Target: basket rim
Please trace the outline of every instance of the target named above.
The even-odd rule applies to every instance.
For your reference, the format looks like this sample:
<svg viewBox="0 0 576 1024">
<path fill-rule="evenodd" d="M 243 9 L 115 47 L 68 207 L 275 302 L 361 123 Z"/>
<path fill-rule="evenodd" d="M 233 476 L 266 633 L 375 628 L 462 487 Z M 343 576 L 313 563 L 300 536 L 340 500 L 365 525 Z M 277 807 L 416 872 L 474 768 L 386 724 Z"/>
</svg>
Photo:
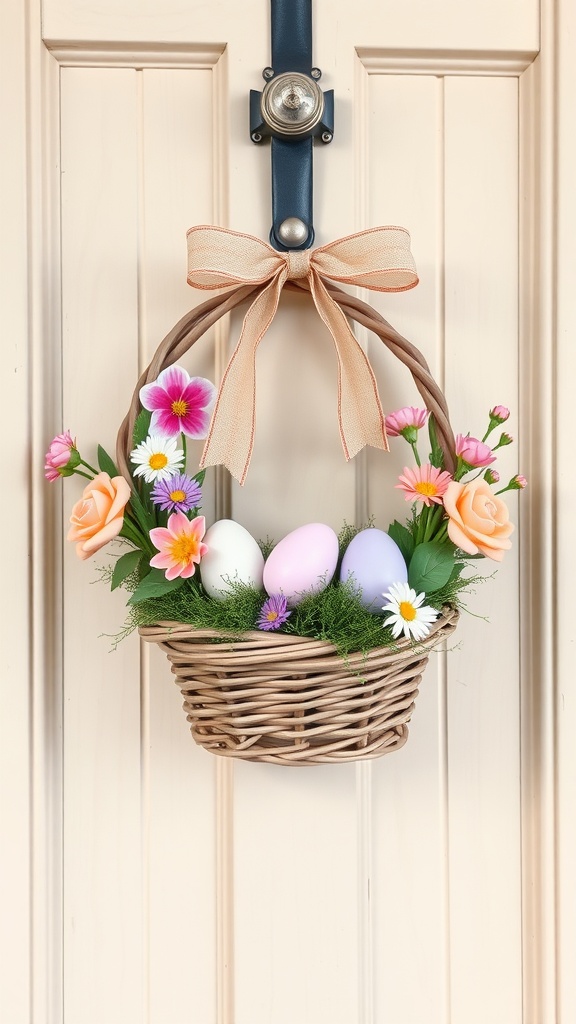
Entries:
<svg viewBox="0 0 576 1024">
<path fill-rule="evenodd" d="M 429 649 L 442 640 L 448 627 L 451 633 L 456 627 L 460 616 L 459 609 L 445 605 L 436 621 L 432 624 L 430 631 L 422 640 L 418 641 L 402 637 L 393 645 L 384 645 L 372 648 L 367 651 L 352 651 L 345 655 L 339 655 L 338 648 L 331 642 L 311 637 L 303 637 L 297 634 L 257 630 L 234 633 L 210 628 L 196 628 L 193 624 L 180 622 L 175 620 L 161 620 L 155 623 L 138 627 L 139 636 L 146 642 L 159 642 L 163 638 L 173 641 L 191 639 L 208 641 L 224 637 L 230 638 L 216 645 L 223 653 L 228 650 L 238 650 L 238 645 L 246 645 L 245 649 L 254 651 L 260 648 L 269 649 L 297 646 L 302 652 L 307 644 L 312 656 L 315 650 L 335 654 L 346 659 L 361 657 L 367 658 L 387 652 L 391 655 L 402 655 L 411 650 L 416 654 L 420 651 Z M 214 644 L 207 644 L 210 649 L 214 649 Z"/>
</svg>

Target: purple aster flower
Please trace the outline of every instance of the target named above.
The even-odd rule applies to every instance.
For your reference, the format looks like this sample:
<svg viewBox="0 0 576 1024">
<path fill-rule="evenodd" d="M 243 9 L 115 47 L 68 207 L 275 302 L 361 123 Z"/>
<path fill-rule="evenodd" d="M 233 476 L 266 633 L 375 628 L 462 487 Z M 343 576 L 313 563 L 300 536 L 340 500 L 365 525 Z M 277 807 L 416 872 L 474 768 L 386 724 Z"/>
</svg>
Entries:
<svg viewBox="0 0 576 1024">
<path fill-rule="evenodd" d="M 143 407 L 152 412 L 150 432 L 173 438 L 181 432 L 194 439 L 203 439 L 207 437 L 216 391 L 214 385 L 207 379 L 200 377 L 191 378 L 184 368 L 174 365 L 162 371 L 156 381 L 141 388 L 140 393 L 140 401 Z"/>
<path fill-rule="evenodd" d="M 258 628 L 264 630 L 277 630 L 286 622 L 291 613 L 287 608 L 287 599 L 282 595 L 272 595 L 263 604 L 256 623 Z"/>
<path fill-rule="evenodd" d="M 150 494 L 151 500 L 163 510 L 187 512 L 194 508 L 199 507 L 202 497 L 201 489 L 197 481 L 182 473 L 177 473 L 164 480 L 157 480 Z"/>
</svg>

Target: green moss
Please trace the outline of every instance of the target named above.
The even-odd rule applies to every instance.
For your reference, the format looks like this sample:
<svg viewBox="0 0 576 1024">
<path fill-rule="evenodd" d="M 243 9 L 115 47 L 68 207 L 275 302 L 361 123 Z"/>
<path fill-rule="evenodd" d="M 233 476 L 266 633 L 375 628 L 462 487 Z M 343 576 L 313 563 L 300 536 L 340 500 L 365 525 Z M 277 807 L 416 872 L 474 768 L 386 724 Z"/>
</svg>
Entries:
<svg viewBox="0 0 576 1024">
<path fill-rule="evenodd" d="M 179 588 L 159 597 L 144 601 L 129 608 L 129 617 L 125 627 L 115 640 L 118 641 L 135 628 L 161 621 L 174 621 L 188 623 L 199 629 L 211 629 L 220 633 L 215 642 L 240 638 L 246 632 L 255 630 L 259 612 L 267 596 L 264 592 L 234 581 L 228 581 L 232 593 L 223 600 L 215 600 L 207 595 L 197 574 Z M 383 626 L 383 617 L 371 613 L 363 607 L 353 582 L 339 583 L 337 571 L 334 580 L 319 593 L 303 598 L 280 631 L 332 643 L 342 656 L 358 651 L 365 653 L 375 647 L 396 645 L 389 627 Z M 461 595 L 483 580 L 484 576 L 462 577 L 466 562 L 460 557 L 454 567 L 453 576 L 442 589 L 427 595 L 426 603 L 439 610 L 445 605 L 462 607 Z M 340 556 L 356 534 L 372 525 L 371 521 L 359 528 L 345 524 L 339 535 Z M 123 586 L 132 592 L 141 580 L 138 570 L 125 580 Z M 103 580 L 110 581 L 112 569 L 104 566 L 99 573 Z M 275 545 L 269 539 L 259 544 L 266 555 Z M 413 519 L 408 527 L 416 526 Z"/>
</svg>

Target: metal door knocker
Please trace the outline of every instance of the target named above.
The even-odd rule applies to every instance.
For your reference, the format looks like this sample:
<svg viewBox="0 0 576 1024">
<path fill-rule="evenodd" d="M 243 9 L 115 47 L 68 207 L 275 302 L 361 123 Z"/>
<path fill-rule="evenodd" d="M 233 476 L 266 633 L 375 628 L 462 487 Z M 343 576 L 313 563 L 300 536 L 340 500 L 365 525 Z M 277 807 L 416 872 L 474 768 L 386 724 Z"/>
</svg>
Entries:
<svg viewBox="0 0 576 1024">
<path fill-rule="evenodd" d="M 262 92 L 250 90 L 250 137 L 254 143 L 260 143 L 267 137 L 271 138 L 272 190 L 273 223 L 270 233 L 270 243 L 279 251 L 305 250 L 311 247 L 314 241 L 312 184 L 313 180 L 313 139 L 317 137 L 326 144 L 331 142 L 334 134 L 334 94 L 332 90 L 323 93 L 318 83 L 321 77 L 320 69 L 312 66 L 312 0 L 271 0 L 272 66 L 262 70 L 266 84 Z"/>
</svg>

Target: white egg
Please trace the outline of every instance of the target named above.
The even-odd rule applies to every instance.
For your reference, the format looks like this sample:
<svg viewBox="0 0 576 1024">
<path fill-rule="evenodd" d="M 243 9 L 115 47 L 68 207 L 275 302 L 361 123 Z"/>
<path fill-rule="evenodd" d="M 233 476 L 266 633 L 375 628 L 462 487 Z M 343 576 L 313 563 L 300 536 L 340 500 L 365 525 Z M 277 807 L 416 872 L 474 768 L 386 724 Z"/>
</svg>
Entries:
<svg viewBox="0 0 576 1024">
<path fill-rule="evenodd" d="M 232 582 L 253 586 L 257 589 L 262 589 L 264 561 L 259 545 L 246 529 L 234 521 L 224 519 L 216 522 L 208 529 L 202 541 L 209 549 L 200 562 L 200 574 L 203 586 L 210 596 L 222 601 L 233 592 Z"/>
</svg>

